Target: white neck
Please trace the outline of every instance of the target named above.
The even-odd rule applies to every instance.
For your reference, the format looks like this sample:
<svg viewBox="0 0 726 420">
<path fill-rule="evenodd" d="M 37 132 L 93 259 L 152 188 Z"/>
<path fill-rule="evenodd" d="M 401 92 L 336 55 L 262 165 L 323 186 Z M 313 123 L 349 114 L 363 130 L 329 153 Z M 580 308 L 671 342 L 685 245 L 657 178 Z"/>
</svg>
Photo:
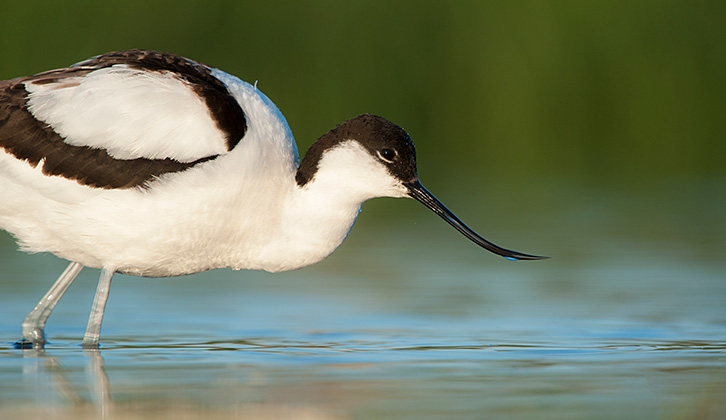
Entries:
<svg viewBox="0 0 726 420">
<path fill-rule="evenodd" d="M 330 255 L 344 240 L 352 227 L 360 211 L 362 203 L 371 198 L 383 196 L 402 197 L 406 195 L 405 190 L 401 182 L 392 177 L 383 165 L 376 160 L 356 142 L 351 141 L 342 143 L 333 149 L 325 152 L 318 165 L 318 170 L 312 180 L 302 187 L 295 185 L 285 201 L 278 232 L 265 251 L 262 259 L 267 261 L 267 266 L 262 268 L 269 271 L 279 271 L 295 269 L 315 263 Z"/>
</svg>

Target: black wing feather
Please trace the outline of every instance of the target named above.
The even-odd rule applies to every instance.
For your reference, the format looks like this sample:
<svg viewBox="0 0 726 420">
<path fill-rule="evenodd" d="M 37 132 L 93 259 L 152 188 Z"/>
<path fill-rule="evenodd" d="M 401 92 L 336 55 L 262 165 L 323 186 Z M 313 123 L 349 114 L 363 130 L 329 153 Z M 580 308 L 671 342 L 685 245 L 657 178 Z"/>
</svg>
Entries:
<svg viewBox="0 0 726 420">
<path fill-rule="evenodd" d="M 160 159 L 141 158 L 131 159 L 116 159 L 102 149 L 70 145 L 46 123 L 35 118 L 27 107 L 28 92 L 25 88 L 24 82 L 43 83 L 60 83 L 64 79 L 83 75 L 94 70 L 119 64 L 125 64 L 138 69 L 173 72 L 192 87 L 197 94 L 205 100 L 217 125 L 226 134 L 228 151 L 232 149 L 245 134 L 246 124 L 244 112 L 222 83 L 211 75 L 210 69 L 203 65 L 173 54 L 141 50 L 130 50 L 102 55 L 68 68 L 50 71 L 33 76 L 0 82 L 0 145 L 5 151 L 35 167 L 42 162 L 42 170 L 44 174 L 64 177 L 92 187 L 112 189 L 144 186 L 150 181 L 163 174 L 182 171 L 203 162 L 213 159 L 218 155 L 204 157 L 192 162 L 180 162 L 170 158 Z"/>
</svg>

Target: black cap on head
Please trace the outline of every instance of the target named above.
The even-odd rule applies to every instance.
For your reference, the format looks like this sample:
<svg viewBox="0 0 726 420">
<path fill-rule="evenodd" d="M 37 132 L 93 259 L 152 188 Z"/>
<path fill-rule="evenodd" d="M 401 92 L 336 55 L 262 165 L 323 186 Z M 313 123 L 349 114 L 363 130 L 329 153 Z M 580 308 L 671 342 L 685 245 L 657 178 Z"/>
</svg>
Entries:
<svg viewBox="0 0 726 420">
<path fill-rule="evenodd" d="M 405 130 L 382 117 L 370 114 L 363 114 L 342 123 L 319 138 L 307 151 L 296 174 L 296 181 L 298 185 L 303 186 L 313 178 L 318 169 L 318 165 L 324 151 L 334 147 L 339 143 L 350 140 L 356 141 L 370 152 L 372 156 L 379 158 L 388 169 L 392 175 L 404 182 L 412 182 L 417 179 L 416 166 L 416 157 L 414 145 L 408 134 Z"/>
</svg>

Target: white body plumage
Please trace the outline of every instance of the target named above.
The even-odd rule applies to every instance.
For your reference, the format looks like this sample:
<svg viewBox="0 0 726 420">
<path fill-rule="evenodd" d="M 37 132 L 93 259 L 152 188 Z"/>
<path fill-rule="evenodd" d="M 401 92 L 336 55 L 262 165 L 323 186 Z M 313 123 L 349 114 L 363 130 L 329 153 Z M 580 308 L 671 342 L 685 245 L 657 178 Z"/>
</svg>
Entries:
<svg viewBox="0 0 726 420">
<path fill-rule="evenodd" d="M 273 103 L 254 86 L 216 69 L 212 74 L 221 80 L 248 116 L 248 128 L 242 143 L 222 156 L 186 170 L 162 175 L 150 188 L 104 189 L 82 185 L 74 180 L 41 174 L 42 164 L 34 168 L 6 153 L 0 153 L 0 226 L 17 236 L 24 251 L 49 252 L 87 266 L 146 276 L 169 276 L 187 274 L 222 267 L 275 271 L 290 270 L 318 262 L 334 251 L 348 234 L 363 201 L 381 194 L 406 195 L 403 187 L 361 148 L 349 143 L 326 155 L 322 170 L 308 186 L 300 187 L 295 182 L 298 160 L 296 144 L 285 119 Z M 61 86 L 27 83 L 31 113 L 49 124 L 71 144 L 103 148 L 117 159 L 174 157 L 181 161 L 191 161 L 207 155 L 225 152 L 224 141 L 204 105 L 185 84 L 165 74 L 149 74 L 117 65 L 85 80 L 64 80 Z M 344 178 L 347 172 L 365 185 L 357 193 Z M 152 96 L 147 92 L 161 86 Z"/>
</svg>

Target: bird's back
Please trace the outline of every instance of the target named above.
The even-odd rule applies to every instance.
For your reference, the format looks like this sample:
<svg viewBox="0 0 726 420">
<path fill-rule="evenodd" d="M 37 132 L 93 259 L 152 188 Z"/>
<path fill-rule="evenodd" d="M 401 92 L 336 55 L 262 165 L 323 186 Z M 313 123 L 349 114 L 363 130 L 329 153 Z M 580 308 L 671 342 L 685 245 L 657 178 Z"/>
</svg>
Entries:
<svg viewBox="0 0 726 420">
<path fill-rule="evenodd" d="M 68 68 L 0 82 L 0 227 L 12 233 L 26 251 L 47 252 L 93 267 L 111 266 L 119 271 L 156 276 L 183 274 L 225 266 L 245 256 L 262 234 L 251 228 L 262 216 L 274 217 L 278 204 L 272 191 L 290 189 L 299 156 L 287 123 L 273 103 L 251 85 L 225 73 L 171 54 L 135 50 L 96 57 Z"/>
</svg>

